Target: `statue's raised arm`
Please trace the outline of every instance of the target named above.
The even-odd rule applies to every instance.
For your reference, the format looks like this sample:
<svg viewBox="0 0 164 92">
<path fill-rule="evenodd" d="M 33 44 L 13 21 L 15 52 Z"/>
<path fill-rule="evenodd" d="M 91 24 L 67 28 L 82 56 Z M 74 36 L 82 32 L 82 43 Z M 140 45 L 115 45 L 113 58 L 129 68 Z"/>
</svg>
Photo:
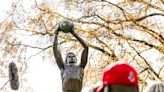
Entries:
<svg viewBox="0 0 164 92">
<path fill-rule="evenodd" d="M 60 52 L 58 48 L 57 49 L 58 41 L 58 33 L 60 30 L 59 26 L 58 26 L 55 31 L 54 36 L 53 49 L 54 56 L 56 60 L 56 62 L 59 68 L 62 69 L 64 68 L 64 65 L 62 57 Z"/>
<path fill-rule="evenodd" d="M 74 37 L 81 43 L 84 48 L 83 52 L 82 53 L 80 65 L 82 68 L 85 68 L 86 65 L 88 60 L 88 49 L 89 51 L 88 44 L 74 32 L 74 30 L 71 31 L 71 32 Z"/>
</svg>

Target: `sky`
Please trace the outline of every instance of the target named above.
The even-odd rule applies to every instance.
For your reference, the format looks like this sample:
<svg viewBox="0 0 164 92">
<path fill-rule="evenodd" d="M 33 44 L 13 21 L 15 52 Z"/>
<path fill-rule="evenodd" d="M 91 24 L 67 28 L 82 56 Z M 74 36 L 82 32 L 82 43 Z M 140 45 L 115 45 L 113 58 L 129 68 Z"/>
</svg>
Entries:
<svg viewBox="0 0 164 92">
<path fill-rule="evenodd" d="M 53 62 L 43 61 L 40 59 L 40 60 L 38 59 L 42 57 L 34 57 L 36 58 L 32 58 L 32 61 L 31 59 L 29 63 L 28 61 L 29 65 L 29 70 L 27 76 L 28 79 L 27 79 L 30 85 L 34 88 L 34 92 L 51 92 L 55 91 L 57 92 L 61 92 L 61 83 L 60 72 L 57 66 Z"/>
<path fill-rule="evenodd" d="M 11 0 L 0 0 L 0 16 L 1 14 L 0 18 L 0 22 L 2 22 L 4 19 L 6 11 L 10 9 L 11 3 L 10 4 Z"/>
</svg>

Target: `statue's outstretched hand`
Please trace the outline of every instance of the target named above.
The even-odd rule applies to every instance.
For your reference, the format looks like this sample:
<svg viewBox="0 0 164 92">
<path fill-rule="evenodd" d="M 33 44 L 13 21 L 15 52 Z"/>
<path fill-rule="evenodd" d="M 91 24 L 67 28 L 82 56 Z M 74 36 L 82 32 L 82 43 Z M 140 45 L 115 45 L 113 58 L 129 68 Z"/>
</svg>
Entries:
<svg viewBox="0 0 164 92">
<path fill-rule="evenodd" d="M 74 30 L 72 30 L 69 32 L 73 35 L 76 34 Z"/>
</svg>

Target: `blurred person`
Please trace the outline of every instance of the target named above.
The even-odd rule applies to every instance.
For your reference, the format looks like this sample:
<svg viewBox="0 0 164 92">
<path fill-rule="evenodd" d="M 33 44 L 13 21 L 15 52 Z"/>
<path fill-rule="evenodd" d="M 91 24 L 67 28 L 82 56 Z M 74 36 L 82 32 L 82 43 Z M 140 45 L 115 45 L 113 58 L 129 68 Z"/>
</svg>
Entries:
<svg viewBox="0 0 164 92">
<path fill-rule="evenodd" d="M 128 64 L 124 63 L 117 63 L 109 67 L 107 67 L 103 73 L 103 84 L 98 87 L 97 87 L 95 92 L 139 92 L 138 83 L 138 75 L 136 71 L 133 67 Z"/>
<path fill-rule="evenodd" d="M 151 84 L 148 86 L 147 87 L 144 92 L 164 92 L 164 82 L 159 82 Z"/>
</svg>

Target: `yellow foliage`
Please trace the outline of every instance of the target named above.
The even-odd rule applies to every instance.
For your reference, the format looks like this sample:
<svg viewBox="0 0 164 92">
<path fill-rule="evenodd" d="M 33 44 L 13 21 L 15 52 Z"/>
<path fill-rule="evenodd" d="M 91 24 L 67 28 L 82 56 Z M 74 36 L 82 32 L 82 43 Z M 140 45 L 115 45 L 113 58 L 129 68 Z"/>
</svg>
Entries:
<svg viewBox="0 0 164 92">
<path fill-rule="evenodd" d="M 12 31 L 14 29 L 15 25 L 13 22 L 7 22 L 3 24 L 2 23 L 1 29 L 4 29 L 6 31 Z"/>
<path fill-rule="evenodd" d="M 50 8 L 49 7 L 45 7 L 44 9 L 45 13 L 51 13 L 52 12 Z"/>
</svg>

